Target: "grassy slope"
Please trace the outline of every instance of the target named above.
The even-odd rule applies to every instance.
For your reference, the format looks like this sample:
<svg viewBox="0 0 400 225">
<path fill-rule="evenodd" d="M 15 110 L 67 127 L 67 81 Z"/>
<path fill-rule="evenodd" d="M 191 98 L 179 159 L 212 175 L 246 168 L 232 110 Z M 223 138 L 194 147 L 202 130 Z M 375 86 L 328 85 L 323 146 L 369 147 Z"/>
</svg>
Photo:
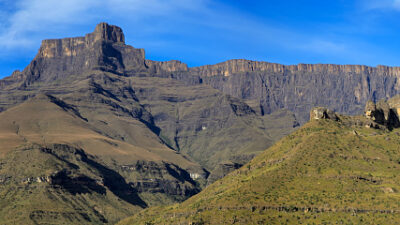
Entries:
<svg viewBox="0 0 400 225">
<path fill-rule="evenodd" d="M 84 120 L 67 108 L 63 108 L 51 101 L 50 97 L 43 95 L 39 95 L 0 114 L 0 224 L 32 224 L 36 223 L 81 224 L 104 223 L 103 218 L 108 222 L 113 223 L 141 209 L 140 205 L 133 202 L 128 202 L 127 196 L 118 196 L 118 187 L 103 187 L 107 184 L 97 184 L 98 181 L 115 179 L 126 186 L 123 191 L 130 190 L 125 182 L 152 175 L 132 172 L 122 178 L 114 169 L 118 169 L 121 164 L 128 163 L 133 163 L 138 160 L 145 160 L 158 163 L 169 162 L 185 167 L 192 167 L 196 165 L 160 143 L 157 137 L 145 127 L 134 126 L 130 129 L 136 129 L 140 132 L 143 142 L 155 142 L 151 148 L 139 146 L 104 136 Z M 71 193 L 62 188 L 54 188 L 50 182 L 34 182 L 30 185 L 24 181 L 28 178 L 49 177 L 65 169 L 73 172 L 71 180 L 78 176 L 76 188 L 79 192 Z M 81 162 L 79 154 L 71 153 L 64 155 L 64 150 L 58 150 L 59 157 L 39 149 L 44 148 L 53 149 L 53 144 L 63 144 L 79 149 L 84 149 L 86 154 L 94 156 L 92 160 L 97 166 Z M 162 202 L 172 202 L 165 196 L 159 193 L 152 196 L 139 196 L 150 205 Z M 165 173 L 160 175 L 165 180 L 177 181 L 171 174 Z M 119 165 L 108 163 L 110 159 L 115 159 Z M 78 180 L 89 178 L 95 180 L 90 182 Z M 69 164 L 71 162 L 79 167 L 77 169 Z M 183 180 L 182 185 L 192 185 Z M 103 190 L 98 194 L 98 189 Z"/>
<path fill-rule="evenodd" d="M 54 143 L 69 144 L 85 149 L 86 152 L 106 159 L 111 158 L 120 162 L 121 164 L 134 162 L 138 160 L 149 160 L 157 162 L 165 161 L 175 163 L 185 167 L 195 166 L 195 164 L 187 160 L 172 150 L 163 145 L 158 141 L 158 137 L 148 130 L 145 126 L 134 120 L 124 122 L 137 130 L 138 135 L 144 143 L 154 143 L 141 146 L 132 144 L 111 138 L 100 133 L 92 126 L 74 114 L 69 112 L 50 101 L 46 95 L 40 95 L 23 103 L 0 114 L 0 141 L 2 144 L 0 147 L 0 155 L 4 155 L 10 151 L 21 145 L 32 143 L 40 144 L 44 146 Z M 124 123 L 110 116 L 109 120 L 114 119 L 116 123 Z"/>
<path fill-rule="evenodd" d="M 0 159 L 0 180 L 5 178 L 5 181 L 0 182 L 0 224 L 95 224 L 114 223 L 130 214 L 137 212 L 142 209 L 140 197 L 135 196 L 136 200 L 129 199 L 120 194 L 120 190 L 116 189 L 108 184 L 104 184 L 103 180 L 112 178 L 104 173 L 111 171 L 101 166 L 84 162 L 82 155 L 60 149 L 54 150 L 50 153 L 37 146 L 27 146 L 8 153 L 4 158 Z M 55 179 L 60 171 L 68 171 L 66 182 L 60 185 L 56 185 L 56 181 L 50 182 L 45 179 Z"/>
<path fill-rule="evenodd" d="M 400 167 L 399 163 L 400 155 L 400 145 L 399 130 L 388 132 L 360 127 L 356 128 L 347 127 L 334 121 L 323 120 L 310 122 L 294 133 L 286 137 L 258 156 L 247 165 L 211 185 L 195 196 L 180 204 L 162 208 L 151 208 L 121 222 L 121 224 L 142 224 L 146 223 L 163 224 L 186 224 L 191 221 L 197 224 L 265 224 L 294 223 L 319 224 L 338 223 L 389 224 L 400 220 Z"/>
</svg>

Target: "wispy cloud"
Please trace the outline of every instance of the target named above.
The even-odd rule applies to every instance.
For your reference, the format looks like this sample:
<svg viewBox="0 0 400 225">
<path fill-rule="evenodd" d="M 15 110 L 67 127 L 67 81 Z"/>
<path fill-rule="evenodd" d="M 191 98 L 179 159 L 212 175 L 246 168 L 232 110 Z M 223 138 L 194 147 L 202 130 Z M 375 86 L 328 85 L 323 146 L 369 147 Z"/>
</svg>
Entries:
<svg viewBox="0 0 400 225">
<path fill-rule="evenodd" d="M 161 60 L 172 59 L 179 59 L 186 61 L 198 57 L 192 65 L 197 65 L 205 63 L 213 63 L 217 60 L 224 60 L 230 58 L 249 58 L 261 60 L 268 60 L 271 55 L 277 54 L 298 55 L 295 60 L 300 59 L 306 54 L 312 55 L 317 59 L 338 55 L 342 59 L 347 57 L 357 58 L 361 55 L 370 54 L 361 49 L 356 47 L 359 43 L 346 36 L 326 34 L 317 30 L 311 32 L 298 27 L 284 26 L 253 17 L 237 8 L 229 6 L 229 0 L 224 3 L 212 0 L 64 0 L 22 0 L 8 1 L 0 0 L 0 6 L 3 1 L 8 3 L 8 7 L 0 7 L 0 66 L 2 60 L 17 51 L 20 56 L 22 51 L 33 57 L 42 39 L 81 35 L 92 30 L 96 23 L 104 21 L 121 26 L 127 35 L 127 43 L 132 43 L 136 47 L 145 47 L 149 55 Z M 386 2 L 385 6 L 400 7 L 400 0 L 380 0 Z M 379 2 L 371 0 L 369 5 L 371 9 L 384 6 L 371 4 Z M 159 56 L 164 54 L 165 58 Z"/>
<path fill-rule="evenodd" d="M 262 36 L 268 42 L 288 47 L 292 45 L 291 41 L 283 37 L 297 37 L 302 36 L 293 32 L 261 23 L 255 20 L 250 19 L 236 11 L 217 4 L 210 6 L 211 2 L 206 0 L 86 0 L 18 0 L 14 2 L 15 11 L 7 12 L 7 19 L 1 23 L 0 48 L 27 48 L 36 47 L 41 39 L 65 34 L 74 27 L 85 26 L 105 20 L 122 21 L 129 21 L 131 27 L 137 27 L 151 33 L 173 31 L 185 36 L 198 35 L 210 35 L 210 33 L 199 34 L 205 30 L 210 29 L 215 31 L 213 38 L 233 38 L 232 33 L 238 38 L 258 39 Z M 292 40 L 297 42 L 296 48 L 301 49 L 298 45 L 304 43 L 304 49 L 313 50 L 320 52 L 334 49 L 334 45 L 328 40 L 321 40 L 318 48 L 308 48 L 314 45 L 314 37 L 304 37 L 304 41 Z M 182 30 L 178 29 L 182 24 Z M 202 29 L 197 31 L 193 29 Z"/>
<path fill-rule="evenodd" d="M 400 11 L 400 0 L 365 0 L 361 2 L 363 6 L 364 10 L 393 10 Z"/>
<path fill-rule="evenodd" d="M 0 10 L 0 15 L 7 14 L 8 19 L 2 20 L 0 25 L 3 29 L 0 33 L 0 47 L 6 48 L 23 47 L 29 47 L 43 37 L 43 34 L 50 36 L 56 35 L 60 33 L 64 33 L 73 26 L 85 25 L 95 23 L 112 18 L 123 18 L 135 21 L 141 20 L 153 16 L 160 16 L 173 15 L 181 10 L 188 10 L 194 7 L 199 7 L 205 0 L 194 1 L 196 0 L 149 0 L 145 1 L 139 0 L 40 0 L 17 0 L 15 3 L 15 9 L 12 13 L 5 10 Z"/>
</svg>

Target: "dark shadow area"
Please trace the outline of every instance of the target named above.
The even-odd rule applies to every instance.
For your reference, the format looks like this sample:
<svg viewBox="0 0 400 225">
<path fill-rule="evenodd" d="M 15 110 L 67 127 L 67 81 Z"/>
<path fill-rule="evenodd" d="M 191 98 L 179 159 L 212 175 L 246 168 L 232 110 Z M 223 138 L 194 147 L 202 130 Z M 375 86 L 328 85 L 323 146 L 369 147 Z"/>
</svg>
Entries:
<svg viewBox="0 0 400 225">
<path fill-rule="evenodd" d="M 136 190 L 130 186 L 120 174 L 88 158 L 86 154 L 81 150 L 77 150 L 75 154 L 81 155 L 81 160 L 91 166 L 98 170 L 103 178 L 103 184 L 114 194 L 123 200 L 131 204 L 139 206 L 143 208 L 147 207 L 147 205 L 138 195 Z"/>
<path fill-rule="evenodd" d="M 196 185 L 196 182 L 191 178 L 189 173 L 186 171 L 182 169 L 177 166 L 166 163 L 165 165 L 167 170 L 169 174 L 181 182 L 185 182 L 186 181 L 192 184 L 192 185 Z"/>
<path fill-rule="evenodd" d="M 45 96 L 49 97 L 50 101 L 55 104 L 62 108 L 63 110 L 69 112 L 67 111 L 72 111 L 76 116 L 87 122 L 88 122 L 87 118 L 85 118 L 81 115 L 77 109 L 63 101 L 51 95 L 48 94 Z"/>
<path fill-rule="evenodd" d="M 75 155 L 79 155 L 80 161 L 97 170 L 102 178 L 102 181 L 98 181 L 83 175 L 81 175 L 74 177 L 66 170 L 61 171 L 52 177 L 52 183 L 59 186 L 73 194 L 88 193 L 95 192 L 101 194 L 106 194 L 106 187 L 114 194 L 123 200 L 131 204 L 139 206 L 143 208 L 147 207 L 147 204 L 138 196 L 137 191 L 129 185 L 121 175 L 113 170 L 108 168 L 89 158 L 83 150 L 74 148 L 70 146 L 61 144 L 53 144 L 53 150 L 48 150 L 47 152 L 54 155 L 59 159 L 63 156 L 57 156 L 56 150 L 74 154 Z M 74 165 L 76 164 L 68 163 Z"/>
<path fill-rule="evenodd" d="M 41 151 L 45 153 L 53 155 L 56 158 L 61 161 L 65 163 L 70 167 L 73 169 L 79 170 L 77 169 L 81 168 L 77 165 L 68 161 L 62 157 L 57 154 L 56 153 L 56 152 L 61 145 L 54 145 L 54 147 L 53 149 L 45 148 L 41 148 Z M 64 149 L 63 149 L 64 151 L 66 150 Z"/>
<path fill-rule="evenodd" d="M 102 195 L 106 194 L 106 189 L 98 183 L 93 179 L 86 176 L 82 175 L 75 177 L 70 177 L 70 173 L 66 170 L 62 170 L 56 174 L 51 177 L 52 178 L 51 183 L 54 186 L 58 186 L 65 190 L 74 195 L 77 194 L 82 194 L 95 192 Z"/>
</svg>

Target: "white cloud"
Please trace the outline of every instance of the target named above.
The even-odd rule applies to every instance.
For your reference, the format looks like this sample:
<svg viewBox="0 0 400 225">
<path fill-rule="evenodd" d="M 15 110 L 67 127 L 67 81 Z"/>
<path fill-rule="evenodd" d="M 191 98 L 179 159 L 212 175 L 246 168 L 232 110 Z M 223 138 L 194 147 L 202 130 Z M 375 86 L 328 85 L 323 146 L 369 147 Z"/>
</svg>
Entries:
<svg viewBox="0 0 400 225">
<path fill-rule="evenodd" d="M 400 10 L 400 0 L 395 0 L 393 3 L 393 7 L 398 10 Z"/>
<path fill-rule="evenodd" d="M 24 49 L 31 54 L 35 53 L 42 39 L 75 35 L 83 35 L 87 30 L 88 25 L 93 26 L 99 22 L 109 22 L 121 26 L 126 32 L 129 28 L 127 39 L 134 38 L 136 46 L 137 42 L 143 43 L 134 47 L 140 47 L 150 46 L 154 49 L 168 48 L 185 49 L 189 52 L 210 55 L 212 51 L 220 51 L 220 55 L 231 57 L 227 52 L 243 46 L 248 49 L 241 51 L 259 52 L 273 48 L 281 48 L 285 51 L 292 51 L 312 53 L 323 56 L 337 54 L 344 55 L 354 55 L 355 50 L 349 48 L 352 44 L 338 38 L 334 40 L 321 34 L 317 31 L 312 33 L 301 30 L 266 23 L 227 6 L 218 4 L 210 0 L 52 0 L 16 0 L 14 10 L 7 13 L 6 20 L 0 20 L 0 48 L 3 56 L 15 49 Z M 214 49 L 209 46 L 198 46 L 196 42 L 184 47 L 178 40 L 184 38 L 183 44 L 199 38 L 203 40 L 203 44 L 207 42 L 218 45 L 225 45 L 225 49 L 220 50 L 218 46 Z M 400 5 L 400 0 L 395 0 L 396 5 Z M 173 37 L 165 38 L 165 34 Z"/>
<path fill-rule="evenodd" d="M 369 11 L 370 10 L 393 10 L 400 11 L 400 0 L 365 0 L 361 2 L 361 3 L 364 9 L 365 10 Z"/>
<path fill-rule="evenodd" d="M 0 23 L 2 30 L 0 33 L 0 47 L 6 48 L 23 47 L 29 47 L 46 37 L 44 35 L 52 36 L 66 31 L 73 26 L 82 25 L 86 25 L 103 21 L 112 18 L 124 18 L 136 21 L 143 19 L 147 17 L 173 15 L 181 10 L 192 10 L 197 7 L 201 7 L 205 0 L 140 0 L 17 0 L 15 3 L 15 12 L 0 11 L 0 15 L 8 14 L 0 18 L 5 18 Z"/>
</svg>

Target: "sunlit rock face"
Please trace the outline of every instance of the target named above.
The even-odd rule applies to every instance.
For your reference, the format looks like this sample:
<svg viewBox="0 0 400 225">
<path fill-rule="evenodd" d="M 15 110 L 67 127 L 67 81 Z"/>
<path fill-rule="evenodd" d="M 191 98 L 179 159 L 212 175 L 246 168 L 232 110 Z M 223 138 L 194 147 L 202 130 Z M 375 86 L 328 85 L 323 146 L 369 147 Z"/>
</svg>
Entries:
<svg viewBox="0 0 400 225">
<path fill-rule="evenodd" d="M 378 101 L 380 99 L 387 99 L 400 93 L 400 83 L 398 78 L 400 74 L 400 68 L 383 66 L 372 67 L 360 65 L 309 64 L 287 65 L 238 59 L 217 64 L 190 68 L 188 72 L 181 72 L 187 74 L 198 75 L 202 81 L 227 94 L 244 99 L 255 108 L 258 108 L 261 114 L 269 114 L 283 108 L 291 110 L 302 124 L 309 120 L 309 111 L 316 106 L 322 106 L 343 114 L 359 115 L 363 112 L 365 104 L 368 100 Z M 185 75 L 180 78 L 185 79 Z"/>
</svg>

